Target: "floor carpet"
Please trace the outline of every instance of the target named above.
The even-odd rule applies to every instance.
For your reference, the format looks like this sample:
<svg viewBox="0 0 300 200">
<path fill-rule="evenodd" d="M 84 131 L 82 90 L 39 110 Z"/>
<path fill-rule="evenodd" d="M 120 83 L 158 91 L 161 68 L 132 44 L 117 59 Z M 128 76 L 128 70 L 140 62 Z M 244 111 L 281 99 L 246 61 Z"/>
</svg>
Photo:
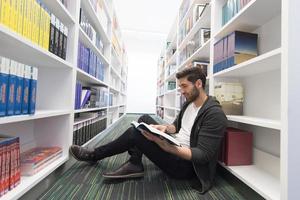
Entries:
<svg viewBox="0 0 300 200">
<path fill-rule="evenodd" d="M 219 176 L 216 177 L 215 185 L 210 191 L 203 195 L 199 194 L 191 185 L 190 181 L 186 180 L 176 180 L 167 176 L 147 158 L 143 157 L 143 161 L 145 169 L 145 176 L 139 179 L 117 180 L 110 180 L 102 178 L 102 173 L 105 171 L 117 168 L 128 159 L 127 152 L 119 155 L 104 159 L 95 165 L 90 165 L 83 162 L 77 162 L 65 173 L 60 177 L 57 180 L 47 192 L 41 195 L 39 199 L 45 200 L 51 199 L 55 200 L 68 199 L 77 200 L 81 199 L 100 200 L 117 200 L 121 199 L 136 200 L 144 200 L 157 199 L 161 200 L 165 199 L 174 200 L 191 200 L 195 199 L 206 200 L 240 200 L 247 199 L 241 194 L 223 178 Z M 117 123 L 119 124 L 98 144 L 104 144 L 119 136 L 122 132 L 128 128 L 131 121 L 137 119 L 139 115 L 127 115 Z"/>
</svg>

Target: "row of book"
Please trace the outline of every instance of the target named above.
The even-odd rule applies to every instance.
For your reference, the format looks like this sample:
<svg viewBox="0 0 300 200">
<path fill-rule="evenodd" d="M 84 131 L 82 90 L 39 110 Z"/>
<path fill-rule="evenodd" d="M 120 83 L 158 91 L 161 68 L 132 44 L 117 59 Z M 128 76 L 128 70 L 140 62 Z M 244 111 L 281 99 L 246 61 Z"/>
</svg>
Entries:
<svg viewBox="0 0 300 200">
<path fill-rule="evenodd" d="M 65 59 L 66 55 L 68 33 L 68 29 L 52 14 L 50 19 L 50 12 L 40 0 L 1 0 L 0 9 L 1 13 L 0 18 L 0 24 L 2 24 L 38 45 L 60 57 Z"/>
<path fill-rule="evenodd" d="M 102 26 L 105 32 L 107 33 L 109 22 L 109 20 L 104 8 L 104 1 L 102 0 L 90 0 L 92 6 Z"/>
<path fill-rule="evenodd" d="M 210 34 L 211 32 L 209 28 L 200 28 L 196 33 L 193 38 L 189 41 L 184 49 L 180 52 L 179 57 L 179 64 L 183 63 L 185 60 L 191 56 L 200 48 L 209 40 L 211 36 Z"/>
<path fill-rule="evenodd" d="M 235 31 L 221 39 L 214 44 L 214 58 L 213 73 L 216 73 L 253 58 L 258 55 L 258 46 L 257 48 L 258 35 L 254 33 L 243 32 L 239 31 Z"/>
<path fill-rule="evenodd" d="M 53 14 L 51 14 L 50 31 L 49 47 L 49 51 L 54 54 L 63 59 L 66 59 L 67 46 L 68 34 L 68 28 Z"/>
<path fill-rule="evenodd" d="M 108 105 L 108 97 L 109 97 L 108 93 L 108 89 L 104 87 L 83 87 L 81 83 L 79 82 L 76 83 L 75 100 L 75 109 L 91 108 L 104 107 Z"/>
<path fill-rule="evenodd" d="M 34 114 L 36 107 L 36 94 L 37 86 L 38 70 L 37 68 L 22 64 L 4 57 L 0 57 L 0 116 L 8 116 L 24 114 Z"/>
<path fill-rule="evenodd" d="M 253 163 L 253 133 L 251 132 L 235 128 L 229 127 L 226 130 L 221 146 L 218 160 L 228 166 L 250 165 Z"/>
<path fill-rule="evenodd" d="M 83 145 L 101 132 L 106 129 L 107 119 L 106 117 L 101 116 L 97 116 L 95 117 L 87 120 L 83 120 L 83 122 L 78 122 L 78 123 L 74 125 L 73 132 L 73 144 L 79 145 Z"/>
<path fill-rule="evenodd" d="M 179 43 L 181 43 L 186 36 L 201 17 L 207 8 L 209 4 L 210 3 L 204 3 L 202 4 L 195 4 L 192 15 L 189 16 L 185 22 L 184 26 L 180 26 L 179 33 Z"/>
<path fill-rule="evenodd" d="M 214 86 L 214 95 L 219 102 L 222 107 L 223 110 L 226 115 L 243 115 L 244 90 L 242 84 L 238 82 L 217 82 Z"/>
<path fill-rule="evenodd" d="M 176 81 L 168 81 L 166 86 L 166 90 L 169 91 L 176 89 Z"/>
<path fill-rule="evenodd" d="M 101 39 L 101 37 L 100 35 L 94 28 L 91 24 L 88 18 L 85 14 L 85 13 L 81 7 L 80 11 L 80 15 L 79 22 L 82 29 L 85 32 L 92 42 L 99 50 L 103 55 L 104 53 L 104 45 Z"/>
<path fill-rule="evenodd" d="M 31 176 L 37 173 L 49 165 L 49 164 L 62 156 L 62 148 L 55 146 L 47 147 L 49 146 L 46 147 L 35 147 L 28 150 L 22 153 L 21 153 L 20 157 L 21 167 L 21 175 L 24 176 Z"/>
<path fill-rule="evenodd" d="M 99 80 L 104 81 L 105 72 L 105 68 L 104 63 L 92 50 L 86 47 L 80 42 L 79 41 L 78 54 L 78 61 L 77 66 L 84 71 Z"/>
<path fill-rule="evenodd" d="M 243 8 L 252 0 L 227 0 L 227 2 L 223 5 L 222 10 L 222 25 L 224 25 L 232 18 Z"/>
<path fill-rule="evenodd" d="M 20 158 L 20 142 L 18 137 L 13 137 L 2 135 L 0 137 L 0 196 L 2 196 L 17 186 L 20 182 L 21 177 Z"/>
</svg>

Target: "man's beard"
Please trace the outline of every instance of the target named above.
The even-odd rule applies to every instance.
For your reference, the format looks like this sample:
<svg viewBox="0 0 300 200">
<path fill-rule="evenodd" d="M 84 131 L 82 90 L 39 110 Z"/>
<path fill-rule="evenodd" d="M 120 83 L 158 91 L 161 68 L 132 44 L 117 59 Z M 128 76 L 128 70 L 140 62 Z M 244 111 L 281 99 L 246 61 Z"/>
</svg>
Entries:
<svg viewBox="0 0 300 200">
<path fill-rule="evenodd" d="M 198 89 L 194 86 L 193 87 L 193 88 L 190 94 L 190 95 L 187 96 L 186 99 L 188 102 L 193 102 L 194 101 L 199 97 L 200 93 Z"/>
</svg>

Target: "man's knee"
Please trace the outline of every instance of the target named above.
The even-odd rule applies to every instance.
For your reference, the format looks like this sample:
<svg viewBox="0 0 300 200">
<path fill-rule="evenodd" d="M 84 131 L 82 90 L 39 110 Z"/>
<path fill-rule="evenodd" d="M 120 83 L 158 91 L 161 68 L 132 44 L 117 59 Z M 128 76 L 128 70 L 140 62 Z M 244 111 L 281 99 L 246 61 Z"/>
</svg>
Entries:
<svg viewBox="0 0 300 200">
<path fill-rule="evenodd" d="M 149 119 L 153 119 L 149 116 L 151 115 L 146 114 L 142 115 L 140 118 L 139 116 L 138 122 L 140 123 L 141 122 L 145 122 L 149 120 Z"/>
</svg>

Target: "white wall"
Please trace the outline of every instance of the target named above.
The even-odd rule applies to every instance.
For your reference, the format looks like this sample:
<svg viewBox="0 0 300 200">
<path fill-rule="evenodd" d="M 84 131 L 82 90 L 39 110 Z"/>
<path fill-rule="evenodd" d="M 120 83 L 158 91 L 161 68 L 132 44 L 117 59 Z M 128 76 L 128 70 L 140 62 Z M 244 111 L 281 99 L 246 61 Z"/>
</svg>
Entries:
<svg viewBox="0 0 300 200">
<path fill-rule="evenodd" d="M 157 62 L 167 35 L 176 17 L 180 5 L 179 5 L 182 0 L 131 0 L 114 0 L 114 4 L 120 26 L 122 31 L 122 35 L 128 54 L 128 76 L 127 99 L 127 113 L 155 113 L 156 100 L 156 92 Z"/>
<path fill-rule="evenodd" d="M 123 34 L 124 39 L 126 42 L 128 53 L 128 81 L 127 96 L 128 94 L 127 103 L 127 113 L 155 113 L 156 106 L 155 98 L 156 100 L 157 63 L 159 52 L 165 39 L 165 35 L 158 34 L 145 32 L 124 31 Z"/>
</svg>

